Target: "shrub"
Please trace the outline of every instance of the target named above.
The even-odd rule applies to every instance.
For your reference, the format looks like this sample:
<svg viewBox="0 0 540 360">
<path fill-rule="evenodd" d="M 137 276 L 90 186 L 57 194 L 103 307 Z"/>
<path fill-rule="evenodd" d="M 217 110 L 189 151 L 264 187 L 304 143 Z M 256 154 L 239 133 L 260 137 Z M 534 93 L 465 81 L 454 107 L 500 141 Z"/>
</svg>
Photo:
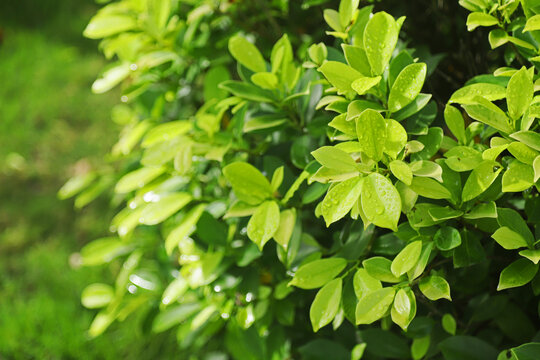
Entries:
<svg viewBox="0 0 540 360">
<path fill-rule="evenodd" d="M 119 208 L 110 228 L 117 235 L 96 240 L 81 250 L 83 265 L 118 264 L 116 284 L 91 284 L 83 293 L 83 305 L 100 309 L 89 331 L 95 337 L 133 312 L 146 313 L 143 325 L 154 333 L 176 331 L 180 351 L 194 358 L 274 359 L 295 358 L 318 359 L 405 358 L 484 359 L 499 358 L 526 359 L 540 357 L 536 297 L 540 290 L 538 237 L 540 232 L 540 168 L 539 101 L 536 97 L 540 7 L 533 1 L 460 0 L 460 4 L 470 12 L 466 28 L 488 27 L 491 48 L 506 46 L 505 65 L 491 74 L 474 76 L 444 104 L 437 104 L 424 86 L 440 57 L 416 53 L 400 30 L 405 20 L 367 6 L 359 8 L 359 0 L 341 0 L 338 9 L 324 9 L 327 37 L 321 38 L 309 8 L 301 19 L 315 36 L 300 34 L 295 23 L 273 45 L 262 21 L 275 33 L 294 5 L 283 1 L 262 2 L 148 1 L 123 0 L 106 5 L 89 23 L 84 35 L 100 40 L 105 56 L 117 59 L 92 86 L 100 94 L 122 83 L 124 104 L 118 105 L 111 116 L 125 127 L 111 153 L 116 165 L 69 181 L 60 192 L 62 198 L 78 194 L 75 205 L 83 206 L 114 183 L 113 205 Z"/>
</svg>

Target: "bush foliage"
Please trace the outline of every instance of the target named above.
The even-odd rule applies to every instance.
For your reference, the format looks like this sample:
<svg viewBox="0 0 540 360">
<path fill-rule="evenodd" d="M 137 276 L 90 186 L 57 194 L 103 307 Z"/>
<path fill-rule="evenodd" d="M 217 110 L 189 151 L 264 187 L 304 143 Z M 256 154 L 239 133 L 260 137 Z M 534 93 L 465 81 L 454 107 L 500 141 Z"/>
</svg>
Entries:
<svg viewBox="0 0 540 360">
<path fill-rule="evenodd" d="M 92 284 L 81 294 L 84 306 L 100 309 L 89 331 L 94 337 L 133 313 L 144 314 L 143 330 L 176 334 L 180 353 L 195 359 L 355 359 L 405 358 L 462 359 L 531 359 L 540 357 L 538 322 L 540 209 L 540 137 L 539 133 L 540 101 L 534 91 L 540 88 L 536 67 L 540 62 L 540 3 L 533 0 L 459 0 L 459 4 L 470 12 L 466 21 L 467 30 L 488 27 L 491 48 L 503 47 L 505 66 L 496 68 L 492 74 L 476 74 L 441 104 L 431 99 L 429 81 L 442 57 L 418 50 L 402 29 L 406 17 L 393 18 L 391 6 L 376 12 L 373 5 L 359 7 L 359 0 L 342 0 L 335 9 L 324 1 L 304 1 L 302 5 L 286 1 L 122 0 L 108 4 L 94 16 L 83 34 L 97 40 L 106 57 L 114 61 L 93 84 L 93 92 L 103 93 L 121 84 L 122 97 L 111 118 L 124 127 L 106 165 L 94 172 L 71 179 L 58 193 L 64 198 L 76 195 L 75 206 L 82 207 L 103 192 L 113 188 L 112 205 L 119 211 L 110 224 L 114 235 L 96 240 L 81 249 L 81 263 L 92 266 L 108 263 L 117 276 L 114 284 Z"/>
</svg>

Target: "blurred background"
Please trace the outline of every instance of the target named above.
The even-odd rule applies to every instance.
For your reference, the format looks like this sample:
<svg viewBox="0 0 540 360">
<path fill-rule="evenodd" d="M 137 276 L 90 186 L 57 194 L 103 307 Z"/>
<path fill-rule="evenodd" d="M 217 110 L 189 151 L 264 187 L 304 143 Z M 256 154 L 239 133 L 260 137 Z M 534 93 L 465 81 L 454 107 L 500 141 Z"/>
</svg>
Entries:
<svg viewBox="0 0 540 360">
<path fill-rule="evenodd" d="M 80 305 L 81 290 L 90 283 L 108 278 L 96 268 L 72 268 L 69 257 L 87 242 L 105 234 L 111 217 L 105 199 L 79 212 L 73 211 L 73 202 L 57 200 L 56 193 L 68 177 L 102 159 L 116 138 L 116 128 L 109 115 L 112 105 L 117 102 L 118 94 L 94 95 L 90 92 L 91 84 L 104 64 L 103 57 L 98 53 L 97 42 L 84 39 L 81 34 L 88 21 L 98 8 L 93 0 L 1 0 L 0 5 L 0 359 L 95 359 L 150 358 L 154 349 L 163 345 L 136 332 L 138 328 L 129 326 L 115 327 L 99 338 L 90 340 L 86 332 L 94 314 Z"/>
</svg>

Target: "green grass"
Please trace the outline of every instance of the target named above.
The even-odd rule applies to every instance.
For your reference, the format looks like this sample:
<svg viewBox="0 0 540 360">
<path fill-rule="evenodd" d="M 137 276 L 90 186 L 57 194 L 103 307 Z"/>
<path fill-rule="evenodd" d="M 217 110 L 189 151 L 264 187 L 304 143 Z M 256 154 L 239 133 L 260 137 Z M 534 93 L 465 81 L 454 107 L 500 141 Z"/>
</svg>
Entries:
<svg viewBox="0 0 540 360">
<path fill-rule="evenodd" d="M 0 22 L 3 26 L 3 43 L 0 47 L 0 359 L 155 359 L 161 345 L 140 330 L 139 319 L 131 319 L 123 326 L 114 325 L 105 335 L 91 340 L 86 332 L 95 312 L 83 308 L 80 302 L 80 293 L 87 284 L 108 279 L 108 269 L 71 268 L 70 257 L 86 243 L 105 234 L 111 216 L 104 198 L 76 214 L 71 202 L 57 200 L 56 192 L 65 180 L 77 170 L 85 169 L 100 161 L 115 140 L 117 128 L 110 120 L 110 109 L 118 100 L 118 93 L 97 96 L 90 93 L 90 85 L 104 64 L 95 44 L 81 39 L 80 34 L 86 22 L 95 9 L 90 2 L 60 1 L 56 3 L 44 1 L 36 8 L 31 6 L 36 2 L 20 1 L 17 16 L 10 18 L 10 5 L 3 1 L 0 7 Z"/>
</svg>

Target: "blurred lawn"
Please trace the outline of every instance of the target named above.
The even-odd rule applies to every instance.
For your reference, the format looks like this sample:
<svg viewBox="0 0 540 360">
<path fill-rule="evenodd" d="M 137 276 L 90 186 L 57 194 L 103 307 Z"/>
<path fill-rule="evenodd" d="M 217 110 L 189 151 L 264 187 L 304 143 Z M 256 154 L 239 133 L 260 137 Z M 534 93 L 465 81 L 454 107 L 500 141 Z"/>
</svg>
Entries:
<svg viewBox="0 0 540 360">
<path fill-rule="evenodd" d="M 75 213 L 70 202 L 57 200 L 56 191 L 75 169 L 89 166 L 105 155 L 115 138 L 116 129 L 109 117 L 110 108 L 117 100 L 117 94 L 96 96 L 90 93 L 90 86 L 103 64 L 102 57 L 97 52 L 97 44 L 80 38 L 85 24 L 97 8 L 91 1 L 64 0 L 60 1 L 0 0 L 0 38 L 4 39 L 0 47 L 0 359 L 87 359 L 154 358 L 161 345 L 142 335 L 136 326 L 115 327 L 101 337 L 91 341 L 85 333 L 95 312 L 82 308 L 79 298 L 82 289 L 90 283 L 108 278 L 95 269 L 72 269 L 69 265 L 70 254 L 78 250 L 87 242 L 104 234 L 110 218 L 104 199 L 79 213 Z"/>
</svg>

